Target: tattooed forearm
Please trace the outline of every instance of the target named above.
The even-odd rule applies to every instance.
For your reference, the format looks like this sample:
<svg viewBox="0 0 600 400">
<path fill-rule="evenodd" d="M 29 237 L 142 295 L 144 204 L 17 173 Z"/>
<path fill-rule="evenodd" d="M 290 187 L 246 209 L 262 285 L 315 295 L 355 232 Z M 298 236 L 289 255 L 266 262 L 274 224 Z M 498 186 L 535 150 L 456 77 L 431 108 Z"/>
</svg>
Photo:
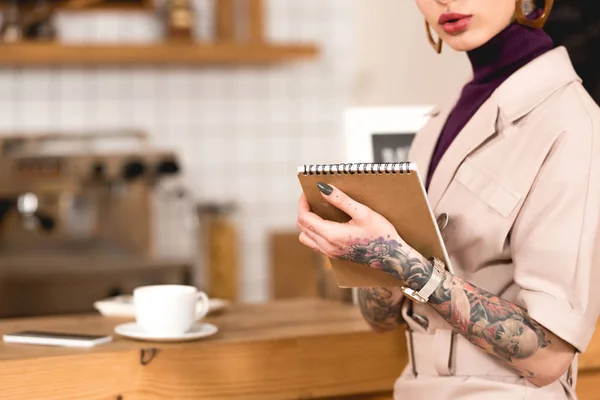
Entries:
<svg viewBox="0 0 600 400">
<path fill-rule="evenodd" d="M 378 268 L 400 280 L 397 288 L 361 288 L 358 292 L 359 306 L 366 321 L 374 328 L 378 330 L 388 330 L 397 327 L 401 320 L 401 304 L 403 296 L 399 286 L 405 282 L 416 289 L 425 284 L 431 275 L 431 269 L 423 263 L 422 257 L 407 246 L 403 246 L 397 241 L 380 239 L 370 240 L 361 242 L 357 241 L 342 250 L 346 253 L 338 258 L 368 265 L 373 268 Z"/>
<path fill-rule="evenodd" d="M 420 289 L 429 279 L 432 273 L 431 265 L 427 264 L 421 255 L 408 246 L 404 246 L 396 240 L 380 238 L 361 242 L 352 243 L 339 258 L 355 262 L 361 264 L 365 264 L 373 268 L 379 269 L 395 277 L 403 284 L 416 290 Z"/>
<path fill-rule="evenodd" d="M 365 320 L 374 328 L 378 330 L 388 330 L 396 328 L 402 320 L 400 305 L 403 297 L 401 291 L 397 288 L 362 288 L 358 290 L 358 300 L 360 309 Z"/>
<path fill-rule="evenodd" d="M 556 366 L 550 373 L 548 365 L 559 362 L 561 368 L 567 368 L 572 360 L 574 348 L 553 334 L 530 317 L 525 309 L 492 294 L 446 272 L 442 283 L 430 298 L 429 303 L 454 329 L 472 343 L 509 368 L 536 384 L 542 385 L 556 379 Z M 395 240 L 380 238 L 375 240 L 352 243 L 341 258 L 379 269 L 395 277 L 402 284 L 419 291 L 432 275 L 433 265 L 410 247 Z M 392 326 L 399 318 L 400 306 L 392 307 L 395 302 L 387 301 L 393 292 L 380 289 L 364 289 L 360 291 L 360 305 L 367 320 L 374 326 L 383 328 Z M 550 349 L 544 352 L 540 355 L 540 349 Z"/>
<path fill-rule="evenodd" d="M 533 372 L 516 366 L 520 360 L 526 360 L 533 356 L 541 349 L 551 345 L 550 333 L 530 317 L 525 309 L 491 294 L 447 273 L 443 282 L 430 299 L 430 303 L 436 311 L 454 327 L 463 336 L 498 360 L 502 360 L 504 364 L 526 377 L 534 376 Z"/>
</svg>

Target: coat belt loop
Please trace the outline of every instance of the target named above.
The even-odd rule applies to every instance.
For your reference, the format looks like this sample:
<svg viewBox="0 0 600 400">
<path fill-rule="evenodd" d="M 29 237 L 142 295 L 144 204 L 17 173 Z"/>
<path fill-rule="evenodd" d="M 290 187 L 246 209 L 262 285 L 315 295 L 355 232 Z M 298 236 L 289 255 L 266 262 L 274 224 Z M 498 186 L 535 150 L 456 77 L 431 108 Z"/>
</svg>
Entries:
<svg viewBox="0 0 600 400">
<path fill-rule="evenodd" d="M 406 332 L 408 336 L 408 342 L 409 360 L 411 364 L 413 376 L 415 378 L 417 378 L 418 374 L 415 357 L 413 331 L 411 327 L 407 325 Z"/>
<path fill-rule="evenodd" d="M 437 329 L 434 334 L 434 345 L 437 356 L 436 355 L 435 369 L 439 376 L 451 376 L 455 374 L 454 361 L 455 334 L 452 330 L 446 329 Z"/>
<path fill-rule="evenodd" d="M 450 350 L 448 356 L 448 370 L 451 376 L 454 376 L 456 373 L 456 367 L 455 363 L 456 355 L 455 349 L 457 337 L 457 333 L 453 331 L 452 330 L 451 335 Z"/>
</svg>

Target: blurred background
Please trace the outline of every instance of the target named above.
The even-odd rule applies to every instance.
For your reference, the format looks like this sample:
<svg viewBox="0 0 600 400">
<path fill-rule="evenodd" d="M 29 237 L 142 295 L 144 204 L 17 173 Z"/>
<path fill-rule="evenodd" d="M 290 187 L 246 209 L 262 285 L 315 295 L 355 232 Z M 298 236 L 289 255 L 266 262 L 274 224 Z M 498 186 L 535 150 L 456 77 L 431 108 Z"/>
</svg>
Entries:
<svg viewBox="0 0 600 400">
<path fill-rule="evenodd" d="M 136 286 L 160 283 L 192 283 L 216 298 L 255 303 L 288 297 L 311 296 L 348 298 L 348 293 L 337 289 L 321 260 L 298 243 L 295 223 L 297 200 L 301 190 L 295 173 L 299 165 L 344 162 L 344 117 L 348 110 L 434 105 L 459 89 L 471 74 L 467 58 L 445 48 L 441 56 L 434 53 L 426 39 L 423 21 L 412 0 L 1 0 L 0 49 L 0 317 L 69 313 L 93 310 L 94 301 L 127 294 Z M 559 42 L 567 45 L 589 90 L 600 97 L 599 60 L 591 56 L 599 46 L 598 2 L 579 1 L 559 2 L 547 29 Z"/>
</svg>

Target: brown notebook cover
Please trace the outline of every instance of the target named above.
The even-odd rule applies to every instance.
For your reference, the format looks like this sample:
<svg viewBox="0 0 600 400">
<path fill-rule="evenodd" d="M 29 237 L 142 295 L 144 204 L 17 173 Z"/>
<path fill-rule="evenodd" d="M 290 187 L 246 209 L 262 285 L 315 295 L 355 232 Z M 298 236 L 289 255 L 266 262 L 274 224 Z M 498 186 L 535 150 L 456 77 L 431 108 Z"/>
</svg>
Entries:
<svg viewBox="0 0 600 400">
<path fill-rule="evenodd" d="M 428 258 L 435 256 L 444 262 L 452 270 L 440 232 L 428 201 L 424 186 L 414 163 L 403 162 L 399 163 L 378 164 L 370 163 L 319 165 L 308 165 L 298 168 L 298 178 L 312 211 L 324 219 L 339 222 L 346 222 L 350 219 L 348 215 L 328 203 L 322 196 L 317 186 L 318 181 L 335 186 L 352 198 L 376 211 L 390 221 L 402 238 L 412 247 Z M 378 286 L 389 287 L 400 286 L 400 282 L 391 276 L 379 270 L 363 265 L 335 259 L 330 259 L 339 287 L 371 287 Z"/>
</svg>

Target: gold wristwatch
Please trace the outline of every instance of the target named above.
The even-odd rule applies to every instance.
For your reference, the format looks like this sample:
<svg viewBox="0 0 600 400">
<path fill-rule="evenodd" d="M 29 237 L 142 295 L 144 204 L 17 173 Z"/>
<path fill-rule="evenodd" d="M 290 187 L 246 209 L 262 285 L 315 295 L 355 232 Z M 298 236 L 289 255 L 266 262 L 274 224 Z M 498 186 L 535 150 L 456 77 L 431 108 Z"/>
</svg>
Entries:
<svg viewBox="0 0 600 400">
<path fill-rule="evenodd" d="M 433 268 L 431 277 L 419 292 L 407 287 L 400 287 L 405 296 L 416 302 L 423 304 L 427 303 L 431 295 L 432 295 L 442 282 L 446 268 L 443 262 L 435 257 L 429 260 L 432 262 Z"/>
</svg>

